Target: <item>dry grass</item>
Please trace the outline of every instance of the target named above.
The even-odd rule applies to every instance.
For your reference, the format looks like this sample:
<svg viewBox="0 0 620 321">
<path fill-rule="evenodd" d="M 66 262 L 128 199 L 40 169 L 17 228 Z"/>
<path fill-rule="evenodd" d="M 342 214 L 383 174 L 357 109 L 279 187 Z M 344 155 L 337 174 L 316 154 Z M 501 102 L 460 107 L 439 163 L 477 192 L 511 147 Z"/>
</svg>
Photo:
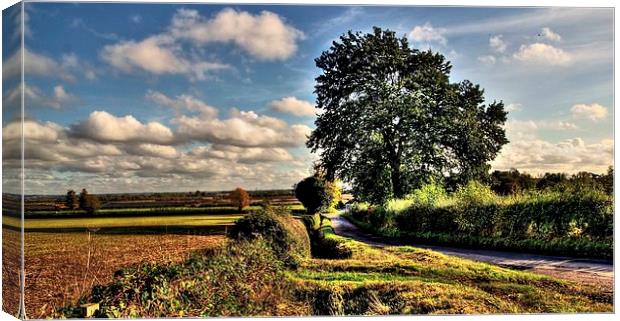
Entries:
<svg viewBox="0 0 620 321">
<path fill-rule="evenodd" d="M 26 295 L 26 310 L 29 318 L 43 318 L 50 315 L 54 309 L 75 302 L 80 296 L 88 294 L 93 285 L 109 283 L 118 269 L 142 262 L 178 262 L 186 260 L 193 251 L 222 245 L 225 239 L 223 236 L 203 235 L 155 234 L 138 235 L 92 234 L 89 247 L 88 233 L 48 233 L 28 232 L 25 237 Z"/>
</svg>

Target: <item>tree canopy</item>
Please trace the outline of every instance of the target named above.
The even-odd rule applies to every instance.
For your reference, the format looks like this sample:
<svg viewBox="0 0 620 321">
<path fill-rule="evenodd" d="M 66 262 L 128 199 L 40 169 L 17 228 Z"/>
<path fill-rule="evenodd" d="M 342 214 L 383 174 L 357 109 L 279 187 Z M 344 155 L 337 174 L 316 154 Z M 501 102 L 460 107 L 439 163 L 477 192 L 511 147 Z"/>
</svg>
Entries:
<svg viewBox="0 0 620 321">
<path fill-rule="evenodd" d="M 308 177 L 296 184 L 294 188 L 296 197 L 304 206 L 307 210 L 307 214 L 314 214 L 329 208 L 336 193 L 335 192 L 336 185 L 331 182 L 326 181 L 321 175 L 316 174 L 316 175 Z"/>
<path fill-rule="evenodd" d="M 412 49 L 405 37 L 399 38 L 393 32 L 375 27 L 372 33 L 367 34 L 348 32 L 314 60 L 322 72 L 316 79 L 317 108 L 324 110 L 315 121 L 316 127 L 306 144 L 312 151 L 320 153 L 320 166 L 329 181 L 338 177 L 351 184 L 356 195 L 360 199 L 376 203 L 382 202 L 391 197 L 402 197 L 432 177 L 439 177 L 455 184 L 488 175 L 489 163 L 507 142 L 503 127 L 507 115 L 502 102 L 485 103 L 483 89 L 467 80 L 451 84 L 449 77 L 452 66 L 442 54 Z"/>
<path fill-rule="evenodd" d="M 230 193 L 229 197 L 231 201 L 232 205 L 236 206 L 240 212 L 242 211 L 244 207 L 246 207 L 250 205 L 250 197 L 248 192 L 242 188 L 238 187 Z"/>
</svg>

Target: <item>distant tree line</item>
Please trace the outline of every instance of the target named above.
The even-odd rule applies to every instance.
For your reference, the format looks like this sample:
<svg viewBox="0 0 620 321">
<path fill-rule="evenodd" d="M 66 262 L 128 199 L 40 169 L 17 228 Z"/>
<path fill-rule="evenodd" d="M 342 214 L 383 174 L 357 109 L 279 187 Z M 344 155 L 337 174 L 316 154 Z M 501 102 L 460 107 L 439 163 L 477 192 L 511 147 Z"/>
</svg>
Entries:
<svg viewBox="0 0 620 321">
<path fill-rule="evenodd" d="M 572 187 L 585 188 L 593 188 L 600 189 L 611 195 L 613 192 L 613 180 L 614 170 L 611 165 L 606 173 L 602 174 L 596 174 L 588 172 L 581 172 L 571 175 L 564 173 L 546 173 L 540 177 L 535 177 L 530 174 L 513 169 L 506 171 L 496 171 L 492 172 L 489 178 L 489 184 L 494 192 L 501 195 L 509 195 L 534 190 L 543 190 L 550 189 L 562 191 Z"/>
</svg>

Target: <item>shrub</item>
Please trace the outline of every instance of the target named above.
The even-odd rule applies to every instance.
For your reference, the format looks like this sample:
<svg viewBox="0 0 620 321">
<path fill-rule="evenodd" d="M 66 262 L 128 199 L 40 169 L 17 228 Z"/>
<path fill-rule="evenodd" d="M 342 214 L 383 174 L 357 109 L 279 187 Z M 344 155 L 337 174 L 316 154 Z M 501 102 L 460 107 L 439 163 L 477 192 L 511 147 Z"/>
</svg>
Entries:
<svg viewBox="0 0 620 321">
<path fill-rule="evenodd" d="M 610 255 L 613 232 L 613 198 L 601 189 L 591 184 L 571 184 L 562 189 L 550 189 L 506 196 L 497 196 L 489 187 L 477 182 L 471 182 L 459 188 L 449 197 L 440 185 L 430 183 L 409 194 L 406 200 L 392 200 L 379 207 L 368 207 L 365 203 L 354 206 L 350 214 L 352 218 L 369 226 L 375 231 L 383 235 L 420 234 L 428 233 L 434 237 L 444 238 L 449 235 L 447 243 L 463 245 L 468 244 L 475 244 L 487 247 L 504 247 L 508 249 L 531 250 L 552 254 L 555 248 L 556 254 L 572 255 L 566 250 L 571 247 L 582 256 L 587 256 L 586 249 L 590 249 L 593 256 L 604 257 Z M 435 240 L 417 237 L 427 243 Z"/>
<path fill-rule="evenodd" d="M 317 258 L 328 259 L 347 259 L 352 258 L 353 252 L 350 246 L 343 240 L 339 238 L 331 236 L 323 236 L 316 240 L 312 249 L 312 255 Z"/>
<path fill-rule="evenodd" d="M 299 260 L 310 255 L 310 240 L 307 232 L 302 222 L 294 218 L 288 214 L 278 214 L 271 208 L 267 208 L 250 214 L 236 221 L 234 226 L 229 231 L 229 237 L 238 240 L 253 240 L 261 237 L 273 250 L 276 256 L 288 266 L 296 266 L 299 262 Z"/>
<path fill-rule="evenodd" d="M 285 276 L 282 264 L 267 244 L 259 240 L 254 242 L 233 242 L 222 248 L 195 255 L 188 261 L 177 265 L 165 265 L 143 264 L 118 271 L 115 275 L 115 281 L 107 285 L 94 287 L 88 301 L 101 303 L 97 317 L 118 318 L 138 317 L 229 316 L 274 315 L 308 315 L 307 309 L 293 298 L 293 288 Z M 75 306 L 59 310 L 57 317 L 78 317 Z"/>
<path fill-rule="evenodd" d="M 307 214 L 314 214 L 320 211 L 327 210 L 331 204 L 337 188 L 335 184 L 327 182 L 325 179 L 318 175 L 314 175 L 306 178 L 295 185 L 295 196 L 304 206 L 307 210 Z"/>
</svg>

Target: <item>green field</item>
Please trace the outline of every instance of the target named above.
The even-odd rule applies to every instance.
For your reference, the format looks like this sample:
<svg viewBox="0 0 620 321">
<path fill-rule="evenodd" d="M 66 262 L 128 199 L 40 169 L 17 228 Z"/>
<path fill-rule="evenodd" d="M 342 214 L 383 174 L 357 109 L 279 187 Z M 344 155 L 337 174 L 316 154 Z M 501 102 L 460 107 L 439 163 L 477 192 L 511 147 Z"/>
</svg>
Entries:
<svg viewBox="0 0 620 321">
<path fill-rule="evenodd" d="M 190 226 L 194 227 L 207 226 L 222 226 L 231 225 L 243 215 L 224 214 L 226 215 L 211 214 L 207 215 L 159 216 L 129 217 L 104 217 L 82 218 L 63 218 L 41 219 L 26 219 L 24 228 L 29 230 L 40 229 L 67 229 L 90 228 L 111 228 L 144 227 L 181 227 Z M 8 216 L 3 216 L 2 224 L 11 227 L 20 227 L 20 219 Z"/>
</svg>

